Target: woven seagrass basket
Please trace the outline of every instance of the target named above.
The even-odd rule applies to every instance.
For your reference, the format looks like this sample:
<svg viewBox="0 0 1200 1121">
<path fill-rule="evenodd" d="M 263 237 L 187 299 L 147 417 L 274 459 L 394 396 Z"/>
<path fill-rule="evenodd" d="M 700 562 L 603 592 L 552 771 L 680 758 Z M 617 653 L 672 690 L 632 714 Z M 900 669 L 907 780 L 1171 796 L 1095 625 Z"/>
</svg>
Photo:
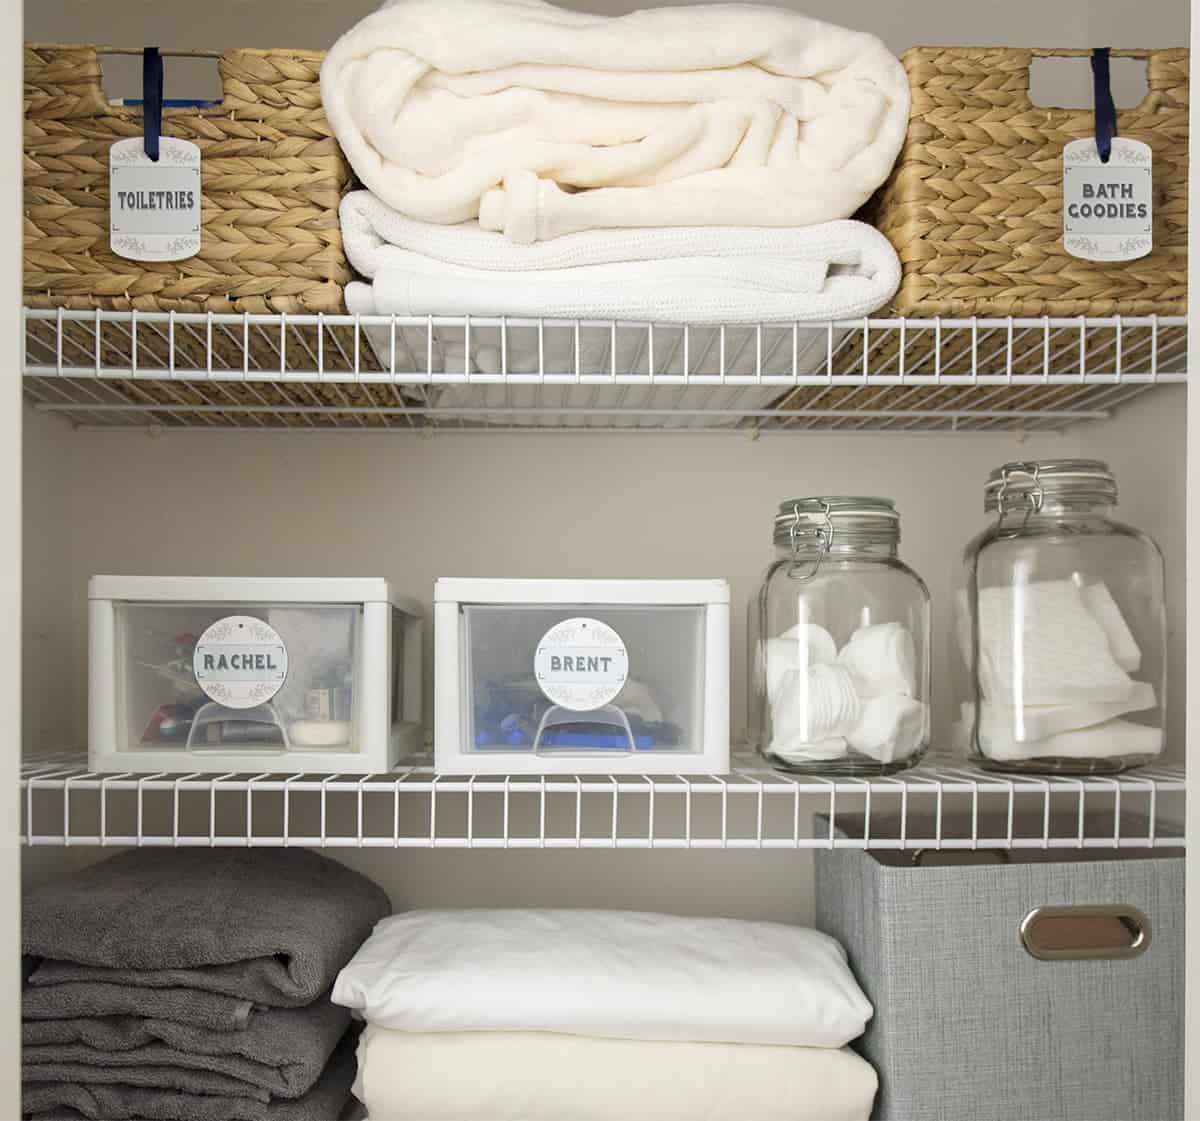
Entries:
<svg viewBox="0 0 1200 1121">
<path fill-rule="evenodd" d="M 1149 91 L 1141 103 L 1118 114 L 1118 134 L 1151 144 L 1154 162 L 1154 252 L 1138 261 L 1099 264 L 1069 256 L 1062 246 L 1062 150 L 1069 141 L 1094 135 L 1093 110 L 1034 106 L 1029 96 L 1030 64 L 1037 57 L 1088 56 L 1088 50 L 924 48 L 907 51 L 902 59 L 910 79 L 913 101 L 908 135 L 892 176 L 867 209 L 867 216 L 894 243 L 903 264 L 903 283 L 893 306 L 900 314 L 922 316 L 1041 316 L 1182 314 L 1186 311 L 1188 123 L 1188 52 L 1184 50 L 1113 50 L 1113 56 L 1147 60 Z"/>
<path fill-rule="evenodd" d="M 110 106 L 102 90 L 99 51 L 89 45 L 27 45 L 25 49 L 24 194 L 24 290 L 28 306 L 173 311 L 331 313 L 343 310 L 342 288 L 351 276 L 342 248 L 337 208 L 352 176 L 325 117 L 318 84 L 322 53 L 292 50 L 234 50 L 217 55 L 224 100 L 211 108 L 165 108 L 162 134 L 191 140 L 202 149 L 202 246 L 197 257 L 177 262 L 134 262 L 114 255 L 109 248 L 108 158 L 113 141 L 142 135 L 141 107 Z"/>
</svg>

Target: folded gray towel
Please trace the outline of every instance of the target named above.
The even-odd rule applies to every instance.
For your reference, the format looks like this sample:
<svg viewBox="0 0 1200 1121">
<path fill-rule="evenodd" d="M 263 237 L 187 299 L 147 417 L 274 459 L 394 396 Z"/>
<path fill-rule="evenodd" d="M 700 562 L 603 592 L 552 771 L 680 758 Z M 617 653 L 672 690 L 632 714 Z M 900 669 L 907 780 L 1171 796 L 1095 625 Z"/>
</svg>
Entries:
<svg viewBox="0 0 1200 1121">
<path fill-rule="evenodd" d="M 369 879 L 309 849 L 137 849 L 122 853 L 66 879 L 36 888 L 23 901 L 23 952 L 58 962 L 40 965 L 29 980 L 32 985 L 85 980 L 156 987 L 194 988 L 277 1006 L 307 1005 L 331 987 L 337 974 L 390 909 L 386 894 Z"/>
<path fill-rule="evenodd" d="M 295 1100 L 276 1100 L 266 1103 L 248 1097 L 181 1093 L 126 1085 L 83 1085 L 69 1081 L 37 1084 L 25 1083 L 23 1087 L 23 1110 L 34 1121 L 58 1121 L 79 1116 L 94 1121 L 263 1121 L 337 1121 L 348 1103 L 356 1070 L 355 1047 L 358 1031 L 353 1030 L 341 1041 L 322 1077 L 307 1095 Z"/>
<path fill-rule="evenodd" d="M 351 1024 L 350 1011 L 332 1004 L 327 995 L 304 1009 L 271 1009 L 255 1014 L 245 1031 L 215 1032 L 169 1021 L 123 1017 L 25 1022 L 22 1033 L 22 1060 L 27 1065 L 83 1064 L 103 1072 L 103 1082 L 126 1082 L 127 1068 L 159 1069 L 164 1067 L 216 1073 L 240 1080 L 275 1097 L 296 1098 L 308 1092 L 319 1078 L 333 1051 Z"/>
<path fill-rule="evenodd" d="M 257 1006 L 252 1001 L 193 989 L 155 988 L 90 981 L 27 986 L 22 995 L 22 1014 L 25 1021 L 70 1020 L 97 1017 L 131 1016 L 165 1020 L 220 1032 L 234 1032 L 246 1029 Z"/>
<path fill-rule="evenodd" d="M 67 1083 L 97 1088 L 103 1086 L 167 1091 L 188 1096 L 218 1096 L 233 1097 L 265 1103 L 272 1097 L 267 1091 L 231 1076 L 210 1071 L 182 1068 L 170 1065 L 144 1065 L 122 1068 L 119 1072 L 81 1062 L 39 1063 L 22 1065 L 22 1078 L 25 1085 Z"/>
</svg>

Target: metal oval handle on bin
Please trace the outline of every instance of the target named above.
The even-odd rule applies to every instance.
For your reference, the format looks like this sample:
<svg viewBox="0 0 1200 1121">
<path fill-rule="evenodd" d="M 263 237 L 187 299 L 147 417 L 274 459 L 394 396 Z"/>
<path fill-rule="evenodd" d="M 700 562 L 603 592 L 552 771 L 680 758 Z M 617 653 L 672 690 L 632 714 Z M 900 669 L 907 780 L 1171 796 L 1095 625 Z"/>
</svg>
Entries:
<svg viewBox="0 0 1200 1121">
<path fill-rule="evenodd" d="M 1122 959 L 1134 958 L 1145 952 L 1151 942 L 1151 926 L 1145 914 L 1131 904 L 1111 905 L 1044 906 L 1035 908 L 1027 914 L 1020 924 L 1020 937 L 1025 950 L 1032 956 L 1043 961 Z"/>
</svg>

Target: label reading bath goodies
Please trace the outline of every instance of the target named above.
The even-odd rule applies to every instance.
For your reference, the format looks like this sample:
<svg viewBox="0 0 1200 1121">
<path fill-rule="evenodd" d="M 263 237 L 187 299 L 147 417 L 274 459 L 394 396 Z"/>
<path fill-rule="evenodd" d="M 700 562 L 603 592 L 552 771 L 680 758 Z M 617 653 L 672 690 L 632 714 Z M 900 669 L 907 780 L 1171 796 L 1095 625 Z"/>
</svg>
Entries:
<svg viewBox="0 0 1200 1121">
<path fill-rule="evenodd" d="M 161 136 L 158 162 L 146 156 L 143 137 L 135 137 L 115 142 L 110 149 L 110 243 L 113 253 L 128 259 L 149 262 L 182 260 L 197 255 L 201 242 L 201 196 L 200 151 L 196 144 L 176 138 Z"/>
<path fill-rule="evenodd" d="M 1064 146 L 1063 177 L 1064 248 L 1073 256 L 1094 261 L 1125 261 L 1139 258 L 1151 253 L 1153 214 L 1152 151 L 1148 144 L 1122 137 L 1113 137 L 1109 163 L 1102 163 L 1095 140 L 1091 138 L 1076 140 Z"/>
<path fill-rule="evenodd" d="M 220 619 L 207 628 L 197 641 L 193 657 L 193 668 L 198 686 L 211 699 L 229 708 L 247 709 L 268 703 L 282 688 L 288 672 L 288 656 L 286 646 L 278 632 L 267 623 L 254 617 L 235 615 Z"/>
<path fill-rule="evenodd" d="M 538 644 L 534 662 L 535 677 L 544 695 L 554 704 L 570 710 L 583 712 L 596 710 L 612 702 L 625 686 L 629 670 L 627 649 L 619 634 L 607 624 L 591 618 L 579 617 L 562 621 L 547 631 Z"/>
</svg>

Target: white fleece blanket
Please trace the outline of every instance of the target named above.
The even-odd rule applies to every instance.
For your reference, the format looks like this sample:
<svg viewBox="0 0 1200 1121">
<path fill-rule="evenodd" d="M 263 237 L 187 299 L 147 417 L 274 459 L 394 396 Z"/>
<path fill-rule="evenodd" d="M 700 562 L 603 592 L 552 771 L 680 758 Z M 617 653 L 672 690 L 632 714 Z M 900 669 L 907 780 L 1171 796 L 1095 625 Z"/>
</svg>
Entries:
<svg viewBox="0 0 1200 1121">
<path fill-rule="evenodd" d="M 351 312 L 396 316 L 467 315 L 628 320 L 661 323 L 819 322 L 865 316 L 887 303 L 900 285 L 901 269 L 895 250 L 883 235 L 864 223 L 844 220 L 807 227 L 776 229 L 728 228 L 629 229 L 575 233 L 532 246 L 517 245 L 471 221 L 450 228 L 408 218 L 364 190 L 347 196 L 341 206 L 341 225 L 348 258 L 357 271 L 374 282 L 368 292 L 356 285 L 346 298 Z"/>
<path fill-rule="evenodd" d="M 322 94 L 328 118 L 356 173 L 381 200 L 409 216 L 436 223 L 456 223 L 478 217 L 482 226 L 525 244 L 585 229 L 684 226 L 803 226 L 851 216 L 886 178 L 900 149 L 908 122 L 909 88 L 903 67 L 878 39 L 777 8 L 733 3 L 659 8 L 610 17 L 560 9 L 539 0 L 391 0 L 338 40 L 322 68 Z"/>
<path fill-rule="evenodd" d="M 674 1042 L 643 1042 L 531 1033 L 402 1033 L 369 1026 L 359 1042 L 359 1072 L 354 1091 L 373 1121 L 868 1121 L 877 1087 L 875 1069 L 849 1050 Z"/>
<path fill-rule="evenodd" d="M 841 945 L 815 930 L 781 924 L 620 911 L 566 910 L 466 910 L 408 912 L 383 920 L 338 977 L 331 998 L 375 1025 L 408 1032 L 550 1032 L 621 1039 L 697 1041 L 837 1048 L 860 1036 L 873 1010 L 850 971 Z"/>
</svg>

